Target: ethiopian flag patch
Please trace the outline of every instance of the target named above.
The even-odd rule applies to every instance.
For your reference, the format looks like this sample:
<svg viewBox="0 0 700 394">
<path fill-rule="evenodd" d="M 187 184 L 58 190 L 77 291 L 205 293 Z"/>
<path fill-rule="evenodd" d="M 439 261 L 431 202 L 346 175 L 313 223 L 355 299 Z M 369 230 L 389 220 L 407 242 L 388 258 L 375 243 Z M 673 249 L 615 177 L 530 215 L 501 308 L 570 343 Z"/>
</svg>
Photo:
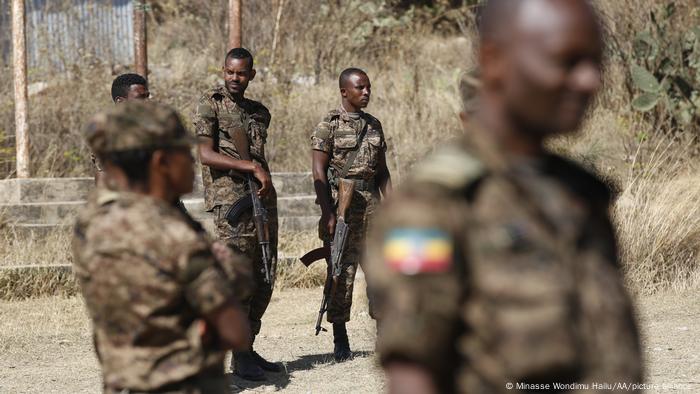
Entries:
<svg viewBox="0 0 700 394">
<path fill-rule="evenodd" d="M 446 232 L 439 229 L 403 228 L 393 230 L 385 237 L 383 252 L 385 263 L 393 270 L 408 275 L 412 275 L 420 273 L 436 273 L 448 271 L 452 265 L 453 257 L 453 241 Z"/>
</svg>

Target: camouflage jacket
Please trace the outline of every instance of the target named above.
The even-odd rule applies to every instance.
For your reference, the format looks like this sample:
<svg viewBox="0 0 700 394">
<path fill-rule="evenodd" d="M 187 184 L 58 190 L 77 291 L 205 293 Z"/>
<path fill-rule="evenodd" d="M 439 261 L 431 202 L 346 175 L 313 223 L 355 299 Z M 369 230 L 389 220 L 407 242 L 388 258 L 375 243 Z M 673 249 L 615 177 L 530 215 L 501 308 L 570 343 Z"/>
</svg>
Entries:
<svg viewBox="0 0 700 394">
<path fill-rule="evenodd" d="M 145 196 L 128 193 L 119 193 L 98 189 L 80 215 L 75 226 L 73 242 L 74 270 L 79 282 L 93 326 L 95 346 L 102 369 L 104 386 L 111 389 L 152 390 L 188 379 L 205 371 L 222 371 L 224 352 L 213 338 L 201 336 L 202 318 L 234 297 L 245 297 L 244 278 L 225 271 L 212 254 L 210 241 L 204 232 L 185 214 L 169 204 Z"/>
<path fill-rule="evenodd" d="M 237 104 L 225 88 L 220 86 L 205 93 L 200 99 L 194 115 L 194 124 L 197 136 L 211 137 L 214 141 L 215 150 L 222 154 L 236 159 L 240 159 L 232 140 L 232 131 L 243 126 L 247 131 L 252 159 L 260 164 L 269 172 L 269 167 L 265 157 L 265 148 L 271 116 L 267 108 L 259 102 L 247 99 Z M 246 183 L 242 177 L 235 176 L 202 165 L 202 175 L 205 192 L 205 201 L 206 209 L 210 210 L 219 205 L 232 204 L 246 193 Z"/>
<path fill-rule="evenodd" d="M 461 141 L 437 152 L 416 167 L 410 179 L 390 200 L 375 220 L 376 226 L 368 237 L 367 278 L 378 299 L 378 313 L 383 321 L 377 347 L 384 365 L 396 359 L 418 363 L 430 371 L 443 391 L 508 393 L 506 383 L 528 382 L 591 383 L 640 382 L 642 366 L 639 338 L 631 304 L 618 263 L 614 231 L 608 216 L 609 194 L 606 186 L 576 164 L 550 153 L 533 160 L 510 160 L 493 146 Z"/>
<path fill-rule="evenodd" d="M 337 109 L 329 112 L 326 116 L 316 127 L 311 136 L 312 149 L 327 153 L 330 157 L 330 170 L 333 176 L 339 176 L 346 164 L 351 151 L 360 149 L 353 163 L 348 170 L 347 178 L 373 180 L 376 175 L 380 157 L 386 150 L 386 142 L 380 121 L 368 113 L 361 112 L 359 120 L 352 119 L 343 111 Z M 365 135 L 359 148 L 357 146 L 359 137 L 365 124 L 367 128 Z"/>
</svg>

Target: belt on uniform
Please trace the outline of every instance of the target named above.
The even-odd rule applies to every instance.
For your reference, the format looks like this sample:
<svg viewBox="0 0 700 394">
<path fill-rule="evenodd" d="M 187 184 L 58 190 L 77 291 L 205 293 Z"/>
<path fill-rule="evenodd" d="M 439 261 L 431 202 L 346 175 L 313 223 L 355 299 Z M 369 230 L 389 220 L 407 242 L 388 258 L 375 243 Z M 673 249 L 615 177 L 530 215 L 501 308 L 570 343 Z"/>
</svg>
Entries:
<svg viewBox="0 0 700 394">
<path fill-rule="evenodd" d="M 376 185 L 374 179 L 370 180 L 358 179 L 347 179 L 351 181 L 355 184 L 355 190 L 360 191 L 370 192 L 374 192 L 377 190 Z"/>
</svg>

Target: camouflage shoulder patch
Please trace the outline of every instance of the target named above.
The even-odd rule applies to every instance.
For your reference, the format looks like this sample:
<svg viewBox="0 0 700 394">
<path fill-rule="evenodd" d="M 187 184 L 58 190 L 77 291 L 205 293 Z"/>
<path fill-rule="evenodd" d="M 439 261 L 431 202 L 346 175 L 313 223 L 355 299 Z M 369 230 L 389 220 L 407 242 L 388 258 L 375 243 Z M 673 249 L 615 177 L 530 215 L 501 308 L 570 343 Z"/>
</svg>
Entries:
<svg viewBox="0 0 700 394">
<path fill-rule="evenodd" d="M 211 103 L 208 102 L 208 100 L 202 100 L 198 105 L 196 111 L 196 115 L 202 118 L 204 118 L 211 119 L 216 117 L 216 113 L 214 109 L 212 107 Z"/>
<path fill-rule="evenodd" d="M 325 140 L 329 138 L 331 133 L 331 127 L 329 122 L 323 121 L 317 125 L 312 134 L 312 138 L 317 138 L 323 140 Z"/>
<path fill-rule="evenodd" d="M 438 228 L 397 228 L 390 231 L 384 240 L 383 253 L 385 264 L 392 270 L 407 275 L 414 275 L 422 273 L 438 273 L 447 271 L 452 267 L 454 250 L 452 238 L 443 230 Z"/>
<path fill-rule="evenodd" d="M 463 149 L 450 145 L 439 150 L 435 153 L 424 160 L 415 167 L 411 179 L 416 182 L 438 184 L 450 189 L 460 189 L 465 187 L 477 180 L 485 174 L 486 168 L 480 160 Z"/>
</svg>

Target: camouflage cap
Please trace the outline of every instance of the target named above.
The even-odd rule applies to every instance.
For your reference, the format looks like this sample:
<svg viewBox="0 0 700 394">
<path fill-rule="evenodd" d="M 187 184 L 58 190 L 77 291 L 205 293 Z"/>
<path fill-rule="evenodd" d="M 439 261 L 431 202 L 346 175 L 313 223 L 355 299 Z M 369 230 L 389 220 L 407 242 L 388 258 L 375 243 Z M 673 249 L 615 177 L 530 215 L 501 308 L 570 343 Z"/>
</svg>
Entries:
<svg viewBox="0 0 700 394">
<path fill-rule="evenodd" d="M 150 101 L 127 101 L 114 106 L 110 109 L 94 116 L 87 126 L 86 131 L 86 140 L 93 152 L 98 153 L 116 152 L 139 149 L 153 149 L 183 147 L 191 147 L 196 138 L 188 133 L 176 111 L 169 106 Z"/>
</svg>

